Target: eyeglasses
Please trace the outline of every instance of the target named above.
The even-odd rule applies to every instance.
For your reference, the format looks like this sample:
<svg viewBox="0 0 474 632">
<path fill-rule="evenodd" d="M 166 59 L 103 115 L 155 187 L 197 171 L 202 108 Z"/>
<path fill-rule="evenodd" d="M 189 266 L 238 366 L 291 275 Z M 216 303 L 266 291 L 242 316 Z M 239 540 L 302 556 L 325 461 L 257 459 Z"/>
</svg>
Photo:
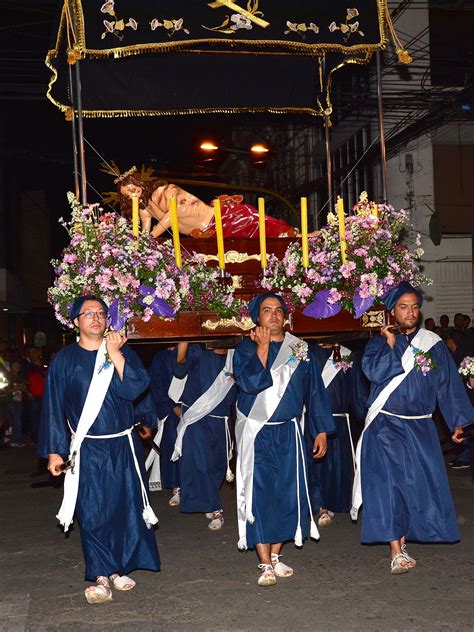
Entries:
<svg viewBox="0 0 474 632">
<path fill-rule="evenodd" d="M 90 310 L 85 310 L 87 311 L 78 314 L 78 318 L 80 316 L 84 316 L 85 319 L 91 320 L 95 317 L 99 320 L 105 319 L 107 315 L 105 311 L 101 310 L 97 311 L 97 312 Z"/>
</svg>

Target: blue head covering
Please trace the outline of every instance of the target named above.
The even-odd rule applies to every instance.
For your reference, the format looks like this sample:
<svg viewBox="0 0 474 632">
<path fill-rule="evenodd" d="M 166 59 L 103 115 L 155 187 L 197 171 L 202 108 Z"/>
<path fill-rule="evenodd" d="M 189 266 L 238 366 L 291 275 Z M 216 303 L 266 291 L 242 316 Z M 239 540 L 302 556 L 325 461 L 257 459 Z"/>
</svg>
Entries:
<svg viewBox="0 0 474 632">
<path fill-rule="evenodd" d="M 423 296 L 419 290 L 412 286 L 409 282 L 403 281 L 397 286 L 388 292 L 382 299 L 387 309 L 391 311 L 399 299 L 402 295 L 408 293 L 415 294 L 418 298 L 420 309 L 423 303 Z"/>
<path fill-rule="evenodd" d="M 274 298 L 278 299 L 283 309 L 284 313 L 288 311 L 285 303 L 283 299 L 280 295 L 274 293 L 268 292 L 256 296 L 250 301 L 248 307 L 252 321 L 258 326 L 258 323 L 260 307 L 263 301 L 268 298 Z"/>
<path fill-rule="evenodd" d="M 82 310 L 83 304 L 87 301 L 95 301 L 99 302 L 106 313 L 108 313 L 108 307 L 106 303 L 99 297 L 94 295 L 87 295 L 79 297 L 75 300 L 72 306 L 69 311 L 69 314 L 72 320 L 78 317 Z"/>
</svg>

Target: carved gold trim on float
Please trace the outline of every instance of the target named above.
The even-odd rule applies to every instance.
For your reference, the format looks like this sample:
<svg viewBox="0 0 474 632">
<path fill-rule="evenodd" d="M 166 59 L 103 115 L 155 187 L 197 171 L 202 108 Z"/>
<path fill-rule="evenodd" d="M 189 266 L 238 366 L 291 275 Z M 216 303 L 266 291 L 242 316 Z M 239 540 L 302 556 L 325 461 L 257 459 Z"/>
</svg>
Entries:
<svg viewBox="0 0 474 632">
<path fill-rule="evenodd" d="M 246 317 L 239 319 L 235 318 L 227 318 L 221 319 L 216 321 L 208 320 L 202 323 L 202 327 L 206 329 L 214 330 L 220 327 L 227 328 L 237 328 L 246 331 L 253 329 L 255 325 L 250 317 Z"/>
<path fill-rule="evenodd" d="M 261 261 L 261 254 L 254 254 L 250 255 L 247 253 L 242 253 L 235 250 L 230 250 L 225 252 L 225 263 L 233 264 L 235 263 L 237 264 L 252 260 Z M 210 261 L 218 261 L 217 255 L 208 254 L 204 254 L 200 253 L 200 255 L 206 263 Z"/>
<path fill-rule="evenodd" d="M 232 275 L 232 285 L 233 289 L 241 289 L 242 287 L 242 276 L 240 275 Z"/>
<path fill-rule="evenodd" d="M 369 311 L 363 314 L 361 318 L 361 324 L 363 328 L 379 328 L 385 325 L 385 310 Z"/>
</svg>

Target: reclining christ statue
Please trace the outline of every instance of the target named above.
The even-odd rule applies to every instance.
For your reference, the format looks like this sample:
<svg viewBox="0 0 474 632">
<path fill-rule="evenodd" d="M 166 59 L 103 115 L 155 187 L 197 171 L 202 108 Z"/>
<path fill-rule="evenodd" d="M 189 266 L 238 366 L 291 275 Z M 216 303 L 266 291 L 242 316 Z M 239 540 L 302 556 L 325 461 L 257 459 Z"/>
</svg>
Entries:
<svg viewBox="0 0 474 632">
<path fill-rule="evenodd" d="M 142 229 L 148 232 L 155 238 L 160 236 L 171 227 L 169 202 L 172 197 L 177 197 L 177 211 L 179 230 L 181 234 L 199 238 L 213 237 L 215 233 L 214 203 L 208 204 L 176 185 L 169 183 L 144 181 L 137 170 L 132 169 L 116 179 L 122 216 L 130 217 L 132 210 L 131 198 L 135 196 L 139 198 L 139 211 Z M 243 198 L 239 195 L 220 195 L 223 232 L 225 238 L 251 238 L 259 236 L 259 221 L 258 212 L 253 206 L 242 203 Z M 265 220 L 266 237 L 293 237 L 297 235 L 297 231 L 282 220 L 266 215 Z M 158 222 L 152 227 L 153 219 Z"/>
</svg>

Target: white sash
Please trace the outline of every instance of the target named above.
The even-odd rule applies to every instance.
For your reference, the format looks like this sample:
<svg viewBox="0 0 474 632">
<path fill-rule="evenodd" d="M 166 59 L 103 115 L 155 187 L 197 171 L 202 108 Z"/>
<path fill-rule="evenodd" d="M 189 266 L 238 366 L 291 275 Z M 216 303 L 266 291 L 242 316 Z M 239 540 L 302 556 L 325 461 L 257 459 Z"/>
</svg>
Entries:
<svg viewBox="0 0 474 632">
<path fill-rule="evenodd" d="M 151 467 L 149 479 L 149 486 L 150 492 L 158 491 L 162 491 L 161 470 L 161 463 L 160 454 L 153 449 L 151 449 L 145 463 L 145 468 L 147 472 Z M 168 418 L 168 414 L 164 419 L 158 419 L 158 428 L 153 441 L 157 447 L 160 447 L 164 428 L 164 424 Z"/>
<path fill-rule="evenodd" d="M 106 343 L 105 338 L 98 349 L 92 378 L 76 431 L 72 438 L 69 458 L 74 459 L 75 465 L 73 469 L 67 470 L 64 482 L 64 491 L 62 504 L 56 517 L 66 532 L 73 520 L 79 486 L 80 466 L 80 449 L 83 440 L 96 419 L 100 411 L 114 373 L 114 366 L 110 361 L 108 367 L 104 366 L 106 358 Z"/>
<path fill-rule="evenodd" d="M 231 376 L 233 372 L 233 360 L 234 350 L 232 349 L 227 352 L 225 365 L 207 391 L 200 396 L 184 413 L 177 428 L 177 438 L 171 460 L 174 461 L 178 460 L 182 454 L 182 447 L 184 434 L 189 425 L 193 424 L 212 412 L 224 399 L 233 386 L 234 382 Z"/>
<path fill-rule="evenodd" d="M 342 368 L 337 366 L 333 359 L 334 355 L 334 350 L 326 361 L 326 362 L 322 372 L 322 379 L 326 390 L 330 384 Z M 355 472 L 356 458 L 352 436 L 349 414 L 347 413 L 333 413 L 333 416 L 342 417 L 346 419 L 349 434 L 353 464 L 353 468 Z M 351 355 L 351 350 L 341 345 L 340 348 L 341 357 L 344 355 Z"/>
<path fill-rule="evenodd" d="M 237 446 L 237 464 L 236 473 L 237 507 L 239 534 L 238 548 L 247 549 L 246 534 L 246 522 L 253 523 L 255 519 L 252 512 L 254 460 L 254 444 L 256 436 L 272 416 L 284 395 L 293 374 L 299 364 L 299 360 L 289 363 L 289 359 L 292 354 L 291 345 L 300 342 L 298 338 L 287 332 L 279 351 L 270 369 L 272 380 L 272 385 L 258 394 L 247 417 L 237 407 L 237 417 L 235 430 Z M 297 452 L 299 443 L 298 433 L 295 427 Z M 312 537 L 316 538 L 320 535 L 313 531 Z M 299 462 L 297 453 L 297 468 Z"/>
<path fill-rule="evenodd" d="M 186 384 L 187 379 L 187 375 L 182 378 L 178 378 L 174 375 L 173 377 L 168 390 L 168 397 L 175 402 L 179 403 Z"/>
<path fill-rule="evenodd" d="M 368 410 L 364 428 L 358 442 L 356 452 L 356 468 L 353 485 L 351 516 L 352 520 L 357 520 L 358 512 L 362 504 L 361 471 L 361 455 L 362 443 L 366 430 L 382 410 L 389 397 L 398 387 L 413 369 L 415 364 L 413 347 L 420 349 L 426 353 L 442 338 L 430 331 L 420 328 L 401 358 L 401 362 L 404 372 L 399 375 L 394 377 L 381 391 Z"/>
<path fill-rule="evenodd" d="M 145 464 L 146 471 L 150 470 L 149 483 L 149 487 L 151 492 L 162 490 L 161 470 L 161 459 L 159 453 L 152 449 L 148 455 Z M 188 375 L 181 378 L 173 377 L 168 390 L 168 397 L 178 405 L 185 387 Z M 168 414 L 164 419 L 159 419 L 157 432 L 153 440 L 157 447 L 160 447 L 165 423 L 168 418 Z"/>
<path fill-rule="evenodd" d="M 334 354 L 334 350 L 327 360 L 323 368 L 322 373 L 322 378 L 325 388 L 328 388 L 329 385 L 341 369 L 341 367 L 338 368 L 333 360 Z M 340 351 L 341 355 L 350 355 L 352 352 L 347 348 L 343 346 L 340 346 Z"/>
</svg>

